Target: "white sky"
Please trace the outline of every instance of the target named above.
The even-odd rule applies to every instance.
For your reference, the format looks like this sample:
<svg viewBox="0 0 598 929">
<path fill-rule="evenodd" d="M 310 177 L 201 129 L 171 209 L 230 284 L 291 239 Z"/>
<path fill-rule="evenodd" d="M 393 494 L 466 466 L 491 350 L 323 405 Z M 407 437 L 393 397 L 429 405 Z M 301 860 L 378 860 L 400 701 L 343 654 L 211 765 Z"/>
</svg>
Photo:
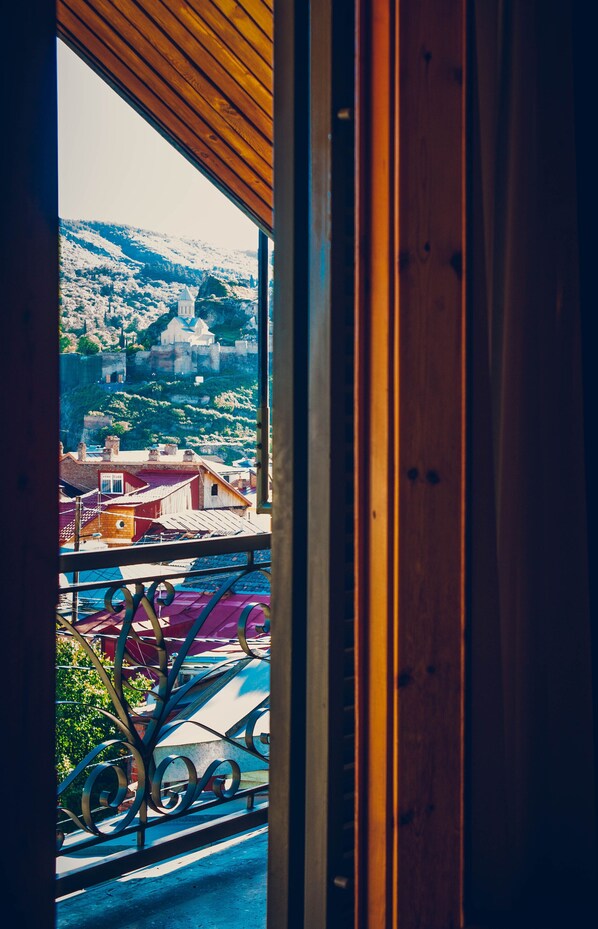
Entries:
<svg viewBox="0 0 598 929">
<path fill-rule="evenodd" d="M 58 41 L 59 164 L 59 215 L 63 218 L 108 221 L 198 239 L 214 245 L 243 249 L 257 249 L 258 228 L 65 45 Z"/>
</svg>

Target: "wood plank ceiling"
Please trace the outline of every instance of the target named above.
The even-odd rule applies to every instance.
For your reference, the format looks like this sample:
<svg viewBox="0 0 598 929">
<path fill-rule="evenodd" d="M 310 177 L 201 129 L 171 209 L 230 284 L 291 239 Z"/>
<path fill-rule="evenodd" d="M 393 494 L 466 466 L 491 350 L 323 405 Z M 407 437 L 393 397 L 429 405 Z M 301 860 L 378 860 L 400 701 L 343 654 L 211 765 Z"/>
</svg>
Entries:
<svg viewBox="0 0 598 929">
<path fill-rule="evenodd" d="M 273 0 L 88 0 L 57 0 L 58 35 L 112 85 L 170 141 L 268 233 L 272 231 L 273 116 L 272 75 Z"/>
</svg>

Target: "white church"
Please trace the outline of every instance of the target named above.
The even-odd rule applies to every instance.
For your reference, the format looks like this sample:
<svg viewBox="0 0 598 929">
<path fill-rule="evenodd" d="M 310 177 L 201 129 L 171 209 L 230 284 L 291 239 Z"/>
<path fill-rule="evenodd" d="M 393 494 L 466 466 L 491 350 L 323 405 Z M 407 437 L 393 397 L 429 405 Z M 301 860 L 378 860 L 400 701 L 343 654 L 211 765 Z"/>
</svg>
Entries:
<svg viewBox="0 0 598 929">
<path fill-rule="evenodd" d="M 177 343 L 188 343 L 192 345 L 199 345 L 208 346 L 214 344 L 216 336 L 209 330 L 205 321 L 195 315 L 195 302 L 188 288 L 184 285 L 178 300 L 177 316 L 172 318 L 165 329 L 161 334 L 161 345 L 171 345 Z"/>
</svg>

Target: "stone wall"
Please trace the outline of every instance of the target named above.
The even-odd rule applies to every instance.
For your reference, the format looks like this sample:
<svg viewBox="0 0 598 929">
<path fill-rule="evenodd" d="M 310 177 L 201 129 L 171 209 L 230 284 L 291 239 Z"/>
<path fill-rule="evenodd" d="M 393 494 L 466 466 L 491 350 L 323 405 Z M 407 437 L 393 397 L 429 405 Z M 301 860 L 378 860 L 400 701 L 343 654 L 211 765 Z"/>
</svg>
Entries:
<svg viewBox="0 0 598 929">
<path fill-rule="evenodd" d="M 62 392 L 81 386 L 86 386 L 100 382 L 125 382 L 127 373 L 127 357 L 125 352 L 100 352 L 94 355 L 84 355 L 77 353 L 66 353 L 60 355 L 60 386 Z"/>
<path fill-rule="evenodd" d="M 185 378 L 197 375 L 209 376 L 217 374 L 247 374 L 257 376 L 258 347 L 256 342 L 238 340 L 234 346 L 225 346 L 218 343 L 203 346 L 180 343 L 152 346 L 151 351 L 139 351 L 128 357 L 125 352 L 101 352 L 95 355 L 87 356 L 69 352 L 60 356 L 61 391 L 100 382 L 104 383 L 147 380 L 151 377 L 178 377 Z"/>
</svg>

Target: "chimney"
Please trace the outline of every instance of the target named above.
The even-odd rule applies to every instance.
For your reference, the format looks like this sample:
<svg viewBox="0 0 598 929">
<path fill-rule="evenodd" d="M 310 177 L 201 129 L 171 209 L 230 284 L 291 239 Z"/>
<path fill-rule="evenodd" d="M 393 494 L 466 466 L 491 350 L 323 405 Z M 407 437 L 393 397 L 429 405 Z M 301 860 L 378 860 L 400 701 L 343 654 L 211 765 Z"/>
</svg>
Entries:
<svg viewBox="0 0 598 929">
<path fill-rule="evenodd" d="M 102 452 L 102 461 L 111 461 L 113 456 L 113 450 L 110 446 L 105 446 Z"/>
<path fill-rule="evenodd" d="M 60 441 L 59 444 L 59 455 L 62 457 L 64 453 L 64 445 L 62 441 Z"/>
<path fill-rule="evenodd" d="M 112 450 L 114 456 L 118 456 L 120 449 L 120 439 L 118 436 L 110 435 L 105 438 L 105 448 Z"/>
<path fill-rule="evenodd" d="M 78 443 L 77 456 L 78 460 L 82 461 L 86 461 L 86 445 L 83 441 Z"/>
<path fill-rule="evenodd" d="M 158 461 L 159 459 L 159 450 L 157 447 L 153 447 L 148 450 L 148 461 Z"/>
<path fill-rule="evenodd" d="M 164 448 L 164 453 L 167 455 L 176 455 L 178 450 L 178 446 L 174 443 L 165 443 Z"/>
<path fill-rule="evenodd" d="M 185 462 L 189 462 L 194 461 L 195 457 L 195 454 L 193 450 L 188 448 L 184 450 L 183 457 L 183 461 Z"/>
</svg>

